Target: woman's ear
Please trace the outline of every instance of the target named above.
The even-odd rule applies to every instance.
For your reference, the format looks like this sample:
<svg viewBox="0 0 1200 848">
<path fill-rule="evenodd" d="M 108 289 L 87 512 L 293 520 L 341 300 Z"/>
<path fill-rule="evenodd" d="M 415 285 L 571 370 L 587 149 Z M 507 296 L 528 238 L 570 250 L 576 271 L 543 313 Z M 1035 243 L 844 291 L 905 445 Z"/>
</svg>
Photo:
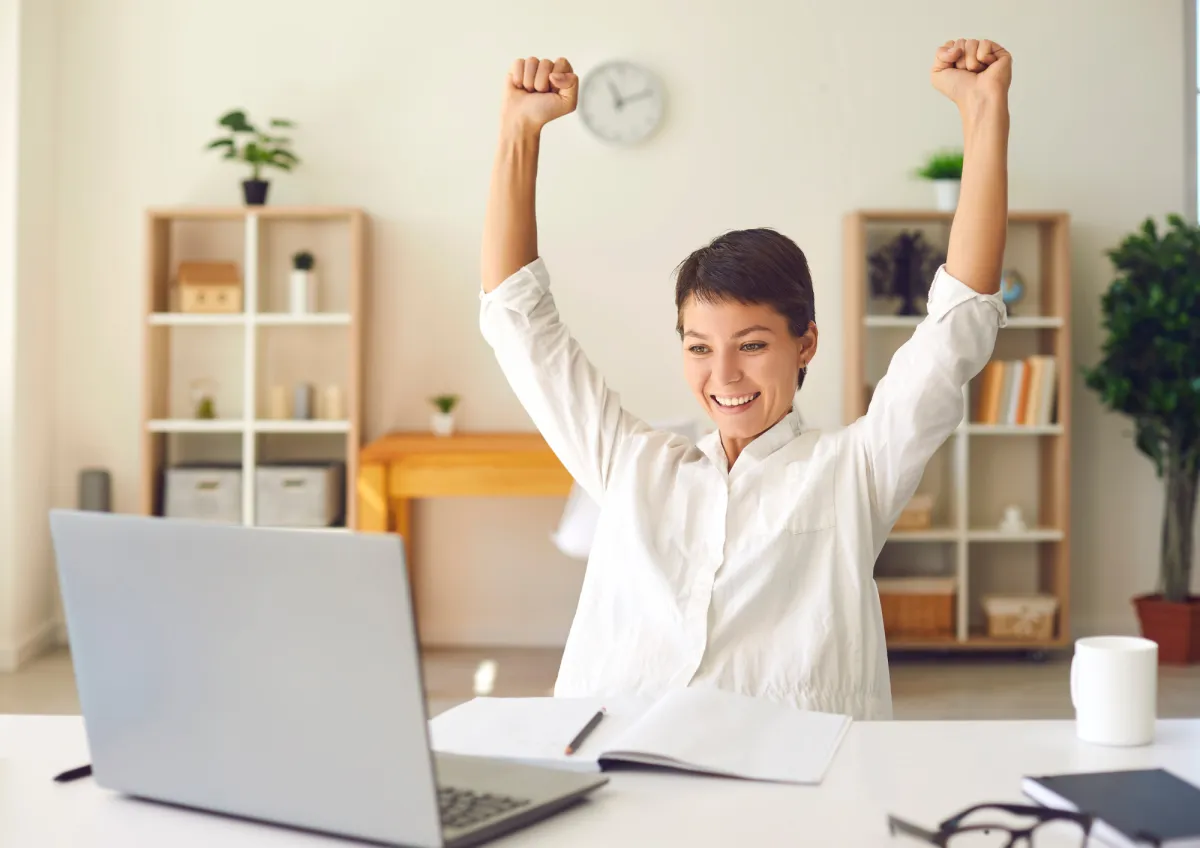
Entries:
<svg viewBox="0 0 1200 848">
<path fill-rule="evenodd" d="M 798 354 L 799 358 L 798 367 L 806 367 L 814 357 L 816 353 L 818 345 L 818 330 L 817 326 L 814 322 L 810 322 L 807 332 L 800 338 L 799 343 Z"/>
</svg>

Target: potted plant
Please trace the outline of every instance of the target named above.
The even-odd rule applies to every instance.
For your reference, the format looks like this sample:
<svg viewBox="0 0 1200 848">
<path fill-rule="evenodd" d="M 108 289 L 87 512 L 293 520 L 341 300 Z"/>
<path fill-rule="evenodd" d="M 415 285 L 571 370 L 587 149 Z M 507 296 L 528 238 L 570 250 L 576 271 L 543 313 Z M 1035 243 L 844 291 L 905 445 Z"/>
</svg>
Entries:
<svg viewBox="0 0 1200 848">
<path fill-rule="evenodd" d="M 1120 274 L 1102 298 L 1103 326 L 1107 335 L 1102 347 L 1103 359 L 1092 368 L 1083 368 L 1086 385 L 1098 393 L 1104 405 L 1133 419 L 1135 446 L 1153 462 L 1158 476 L 1165 484 L 1165 502 L 1159 556 L 1159 591 L 1133 598 L 1143 635 L 1159 644 L 1159 659 L 1165 663 L 1200 662 L 1200 599 L 1190 594 L 1194 525 L 1200 469 L 1200 331 L 1195 317 L 1200 310 L 1200 229 L 1174 214 L 1167 217 L 1171 228 L 1161 235 L 1151 217 L 1107 254 Z"/>
<path fill-rule="evenodd" d="M 931 155 L 925 164 L 917 172 L 917 176 L 932 181 L 935 189 L 936 208 L 940 211 L 954 211 L 957 205 L 961 183 L 963 159 L 963 151 L 941 151 Z"/>
<path fill-rule="evenodd" d="M 870 290 L 873 296 L 879 298 L 898 297 L 901 301 L 896 314 L 903 316 L 915 316 L 921 314 L 916 305 L 918 299 L 927 297 L 930 283 L 937 269 L 945 260 L 945 254 L 928 243 L 920 231 L 912 230 L 901 232 L 871 253 L 868 258 Z"/>
<path fill-rule="evenodd" d="M 315 261 L 311 252 L 301 251 L 294 254 L 292 258 L 293 267 L 291 272 L 289 289 L 290 297 L 290 311 L 294 314 L 316 313 L 316 294 L 314 273 L 313 269 Z"/>
<path fill-rule="evenodd" d="M 454 420 L 453 411 L 457 404 L 459 399 L 457 395 L 449 394 L 441 394 L 430 399 L 436 410 L 432 417 L 432 431 L 439 436 L 450 436 L 454 430 Z"/>
<path fill-rule="evenodd" d="M 262 168 L 273 167 L 288 172 L 301 161 L 287 148 L 291 142 L 289 138 L 271 135 L 260 130 L 248 121 L 246 114 L 243 110 L 232 110 L 218 119 L 218 125 L 225 128 L 229 136 L 212 140 L 206 149 L 221 149 L 225 151 L 224 159 L 242 161 L 251 167 L 251 178 L 242 182 L 244 198 L 247 205 L 264 205 L 270 183 L 262 179 Z M 295 125 L 289 120 L 274 118 L 268 123 L 271 128 L 291 128 Z M 240 136 L 248 136 L 240 146 L 238 141 Z"/>
</svg>

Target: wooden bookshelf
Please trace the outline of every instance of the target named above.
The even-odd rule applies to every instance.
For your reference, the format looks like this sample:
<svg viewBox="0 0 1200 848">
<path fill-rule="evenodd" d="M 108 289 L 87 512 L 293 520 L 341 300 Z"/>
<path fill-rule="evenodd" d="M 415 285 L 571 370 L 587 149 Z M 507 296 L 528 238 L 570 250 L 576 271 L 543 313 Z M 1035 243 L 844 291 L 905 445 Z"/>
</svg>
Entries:
<svg viewBox="0 0 1200 848">
<path fill-rule="evenodd" d="M 965 389 L 966 417 L 928 466 L 917 492 L 935 495 L 934 525 L 931 529 L 891 533 L 877 564 L 879 576 L 954 576 L 957 582 L 955 632 L 943 638 L 889 636 L 889 647 L 896 650 L 961 649 L 1041 651 L 1064 647 L 1070 642 L 1070 493 L 1071 347 L 1069 217 L 1062 211 L 1012 211 L 1010 217 L 1004 268 L 1017 268 L 1027 285 L 1024 298 L 1010 309 L 1008 325 L 1000 331 L 993 360 L 1021 359 L 1036 354 L 1054 356 L 1056 363 L 1055 415 L 1049 425 L 986 424 L 973 420 L 979 376 Z M 878 209 L 853 211 L 844 219 L 844 419 L 847 424 L 865 413 L 870 389 L 885 372 L 892 353 L 909 338 L 923 316 L 896 316 L 896 306 L 871 297 L 868 278 L 868 254 L 901 230 L 920 230 L 929 242 L 945 250 L 953 213 L 928 210 Z M 981 597 L 994 593 L 1048 593 L 1058 600 L 1055 628 L 1050 639 L 1000 639 L 987 636 Z M 1029 529 L 1012 534 L 997 529 L 1005 505 L 1020 505 Z"/>
<path fill-rule="evenodd" d="M 242 468 L 241 523 L 255 525 L 255 469 L 263 462 L 341 461 L 345 465 L 344 526 L 355 527 L 357 458 L 361 444 L 363 297 L 367 271 L 367 216 L 361 208 L 334 206 L 264 206 L 220 207 L 183 206 L 150 208 L 146 213 L 143 317 L 144 373 L 141 425 L 141 512 L 150 516 L 163 514 L 165 469 L 176 464 L 218 464 Z M 242 286 L 242 311 L 229 314 L 202 314 L 179 312 L 172 292 L 179 264 L 186 261 L 225 261 L 237 264 Z M 288 280 L 293 252 L 308 250 L 316 256 L 317 310 L 296 315 L 288 309 Z M 271 418 L 269 413 L 271 388 L 282 386 L 290 404 L 297 382 L 311 383 L 318 414 L 311 419 Z M 216 419 L 195 418 L 190 385 L 204 379 L 216 385 Z M 336 386 L 342 412 L 332 417 L 322 413 L 324 390 Z"/>
</svg>

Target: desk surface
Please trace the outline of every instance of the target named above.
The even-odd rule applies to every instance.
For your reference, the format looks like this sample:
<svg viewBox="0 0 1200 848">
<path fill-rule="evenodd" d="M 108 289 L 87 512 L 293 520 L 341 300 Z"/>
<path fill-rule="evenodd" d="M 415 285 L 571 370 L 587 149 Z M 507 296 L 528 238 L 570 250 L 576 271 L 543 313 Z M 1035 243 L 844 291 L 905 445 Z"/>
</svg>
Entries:
<svg viewBox="0 0 1200 848">
<path fill-rule="evenodd" d="M 848 733 L 824 783 L 816 787 L 764 784 L 690 775 L 626 771 L 612 772 L 610 782 L 580 806 L 491 844 L 499 846 L 570 846 L 659 845 L 720 846 L 735 845 L 920 846 L 887 834 L 885 815 L 890 811 L 930 825 L 961 808 L 982 801 L 1024 801 L 1019 788 L 1022 775 L 1162 766 L 1200 784 L 1200 719 L 1159 721 L 1155 744 L 1140 748 L 1105 748 L 1079 742 L 1069 721 L 981 722 L 902 722 L 856 723 Z M 80 717 L 0 716 L 0 845 L 37 847 L 148 846 L 247 848 L 286 846 L 347 846 L 358 844 L 120 797 L 97 787 L 90 779 L 60 785 L 51 781 L 54 774 L 87 761 L 87 745 Z"/>
</svg>

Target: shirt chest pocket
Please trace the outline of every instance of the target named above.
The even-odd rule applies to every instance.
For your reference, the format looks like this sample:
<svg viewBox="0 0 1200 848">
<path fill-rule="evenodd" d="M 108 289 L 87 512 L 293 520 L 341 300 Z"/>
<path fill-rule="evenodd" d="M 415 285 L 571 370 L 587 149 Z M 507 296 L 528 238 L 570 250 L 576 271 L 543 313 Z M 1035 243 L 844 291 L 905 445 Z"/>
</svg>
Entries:
<svg viewBox="0 0 1200 848">
<path fill-rule="evenodd" d="M 788 465 L 781 476 L 783 489 L 778 495 L 784 503 L 789 505 L 785 519 L 786 531 L 793 535 L 807 534 L 834 528 L 837 523 L 835 492 L 835 477 L 832 467 L 823 463 L 797 462 Z"/>
</svg>

